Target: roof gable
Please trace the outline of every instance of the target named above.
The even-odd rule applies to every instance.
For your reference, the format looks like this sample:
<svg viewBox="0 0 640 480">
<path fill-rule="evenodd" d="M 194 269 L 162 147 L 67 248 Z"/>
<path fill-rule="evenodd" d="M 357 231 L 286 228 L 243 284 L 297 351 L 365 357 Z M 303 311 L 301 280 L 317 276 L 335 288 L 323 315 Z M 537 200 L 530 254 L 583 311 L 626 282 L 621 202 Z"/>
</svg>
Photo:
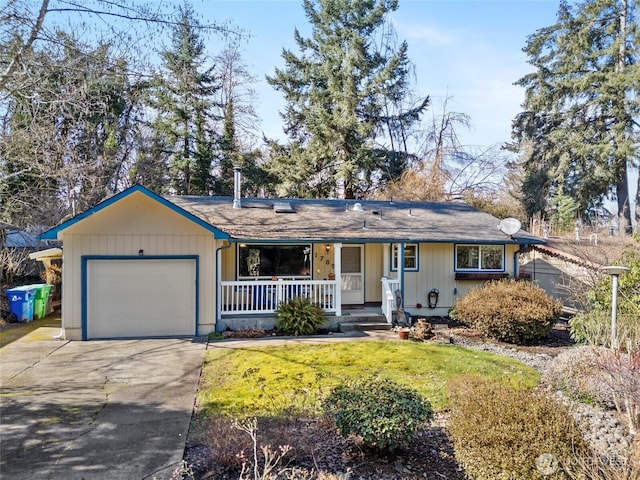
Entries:
<svg viewBox="0 0 640 480">
<path fill-rule="evenodd" d="M 41 234 L 39 238 L 46 239 L 60 239 L 64 231 L 81 223 L 93 217 L 98 213 L 105 211 L 105 210 L 138 194 L 143 195 L 152 201 L 157 203 L 169 209 L 183 218 L 203 228 L 213 234 L 214 238 L 219 239 L 228 239 L 229 235 L 200 218 L 140 185 L 135 185 L 121 192 L 89 209 L 82 213 Z"/>
</svg>

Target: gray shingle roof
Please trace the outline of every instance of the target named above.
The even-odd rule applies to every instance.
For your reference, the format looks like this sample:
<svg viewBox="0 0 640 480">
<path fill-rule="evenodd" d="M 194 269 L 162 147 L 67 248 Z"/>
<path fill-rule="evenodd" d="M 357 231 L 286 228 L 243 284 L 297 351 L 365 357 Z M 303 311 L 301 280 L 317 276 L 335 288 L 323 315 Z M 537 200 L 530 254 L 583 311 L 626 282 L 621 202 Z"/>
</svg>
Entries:
<svg viewBox="0 0 640 480">
<path fill-rule="evenodd" d="M 238 240 L 263 240 L 267 241 L 286 240 L 360 242 L 454 242 L 477 243 L 545 243 L 540 239 L 522 231 L 510 237 L 498 230 L 499 219 L 463 203 L 427 202 L 401 202 L 358 200 L 296 199 L 242 198 L 242 209 L 232 209 L 233 198 L 229 197 L 167 196 L 167 200 Z M 296 213 L 276 213 L 273 208 L 275 203 L 288 202 Z M 361 203 L 362 211 L 354 211 L 355 203 Z"/>
</svg>

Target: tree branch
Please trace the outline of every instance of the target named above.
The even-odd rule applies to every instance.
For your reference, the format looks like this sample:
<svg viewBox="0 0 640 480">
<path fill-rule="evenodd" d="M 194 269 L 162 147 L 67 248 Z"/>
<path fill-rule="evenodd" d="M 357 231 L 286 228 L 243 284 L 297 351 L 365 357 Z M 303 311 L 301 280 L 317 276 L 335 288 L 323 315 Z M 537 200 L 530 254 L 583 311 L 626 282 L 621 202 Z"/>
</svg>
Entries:
<svg viewBox="0 0 640 480">
<path fill-rule="evenodd" d="M 42 2 L 36 21 L 31 30 L 30 36 L 25 43 L 14 56 L 5 70 L 0 77 L 0 91 L 4 89 L 10 77 L 15 71 L 18 65 L 18 62 L 24 53 L 29 50 L 41 31 L 44 20 L 48 10 L 49 0 L 42 0 Z"/>
</svg>

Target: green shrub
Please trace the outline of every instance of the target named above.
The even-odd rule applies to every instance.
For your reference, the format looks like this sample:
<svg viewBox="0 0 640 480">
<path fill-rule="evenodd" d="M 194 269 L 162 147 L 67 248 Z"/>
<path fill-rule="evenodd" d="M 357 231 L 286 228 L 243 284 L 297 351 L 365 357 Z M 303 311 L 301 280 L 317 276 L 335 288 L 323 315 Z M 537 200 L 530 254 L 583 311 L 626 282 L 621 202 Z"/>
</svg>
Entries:
<svg viewBox="0 0 640 480">
<path fill-rule="evenodd" d="M 335 424 L 342 436 L 346 437 L 353 435 L 360 437 L 366 446 L 379 450 L 393 450 L 406 447 L 410 444 L 416 433 L 432 415 L 432 409 L 429 401 L 423 398 L 415 390 L 402 386 L 392 380 L 373 376 L 351 380 L 335 387 L 322 403 L 323 415 Z"/>
<path fill-rule="evenodd" d="M 290 301 L 280 303 L 276 309 L 277 317 L 276 329 L 283 333 L 296 336 L 303 335 L 311 335 L 317 332 L 318 330 L 325 322 L 323 311 L 320 306 L 311 303 L 309 299 L 305 297 L 294 297 Z"/>
<path fill-rule="evenodd" d="M 447 387 L 450 402 L 451 414 L 448 429 L 458 460 L 462 463 L 469 478 L 473 480 L 550 479 L 569 479 L 561 466 L 576 455 L 585 456 L 588 450 L 578 431 L 576 424 L 565 407 L 539 392 L 515 389 L 496 382 L 469 376 L 462 376 L 450 382 Z M 558 463 L 557 471 L 549 475 L 543 475 L 538 469 L 537 460 L 551 455 Z"/>
<path fill-rule="evenodd" d="M 627 351 L 640 352 L 640 322 L 637 321 L 640 316 L 640 233 L 636 233 L 632 237 L 619 260 L 619 264 L 629 267 L 629 271 L 619 276 L 617 303 L 617 317 L 618 323 L 617 334 L 618 346 Z M 597 285 L 587 293 L 590 311 L 576 316 L 570 320 L 571 335 L 577 342 L 592 345 L 608 346 L 611 338 L 612 282 L 612 276 L 603 273 Z"/>
<path fill-rule="evenodd" d="M 463 324 L 476 329 L 485 335 L 498 340 L 519 344 L 534 342 L 546 338 L 561 313 L 562 305 L 551 297 L 541 288 L 531 282 L 511 280 L 491 281 L 482 287 L 471 291 L 458 301 L 455 307 L 450 313 L 451 317 Z"/>
</svg>

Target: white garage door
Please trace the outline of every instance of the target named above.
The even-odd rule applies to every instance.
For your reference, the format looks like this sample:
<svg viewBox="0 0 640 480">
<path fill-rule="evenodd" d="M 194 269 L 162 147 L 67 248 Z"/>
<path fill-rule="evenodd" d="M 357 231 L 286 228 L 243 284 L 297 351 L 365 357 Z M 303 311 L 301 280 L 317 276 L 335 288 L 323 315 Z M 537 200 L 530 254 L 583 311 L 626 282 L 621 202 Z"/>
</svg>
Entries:
<svg viewBox="0 0 640 480">
<path fill-rule="evenodd" d="M 196 334 L 196 265 L 194 259 L 172 259 L 120 260 L 91 260 L 87 261 L 86 284 L 86 320 L 87 338 L 103 338 L 192 335 Z"/>
</svg>

